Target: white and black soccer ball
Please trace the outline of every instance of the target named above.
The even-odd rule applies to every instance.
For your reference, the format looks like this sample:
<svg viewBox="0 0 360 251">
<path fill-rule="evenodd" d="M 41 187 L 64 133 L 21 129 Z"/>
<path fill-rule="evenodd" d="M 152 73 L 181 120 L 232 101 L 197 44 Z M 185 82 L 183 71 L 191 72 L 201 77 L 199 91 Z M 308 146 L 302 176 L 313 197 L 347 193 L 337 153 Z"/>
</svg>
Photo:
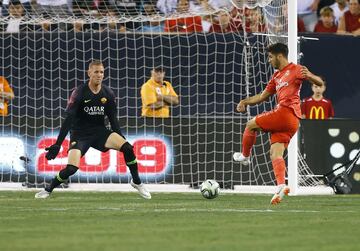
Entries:
<svg viewBox="0 0 360 251">
<path fill-rule="evenodd" d="M 219 195 L 220 191 L 220 187 L 219 183 L 214 180 L 207 180 L 203 182 L 200 187 L 200 191 L 203 197 L 207 199 L 213 199 L 217 197 Z"/>
</svg>

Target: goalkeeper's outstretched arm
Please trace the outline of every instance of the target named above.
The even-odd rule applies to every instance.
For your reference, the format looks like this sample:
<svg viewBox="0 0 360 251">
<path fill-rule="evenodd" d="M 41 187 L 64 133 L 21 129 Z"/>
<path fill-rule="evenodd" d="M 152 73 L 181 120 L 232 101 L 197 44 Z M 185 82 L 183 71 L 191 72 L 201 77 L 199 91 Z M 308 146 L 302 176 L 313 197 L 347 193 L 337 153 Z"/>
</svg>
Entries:
<svg viewBox="0 0 360 251">
<path fill-rule="evenodd" d="M 71 127 L 72 122 L 73 118 L 73 115 L 69 114 L 68 114 L 63 122 L 58 136 L 55 144 L 61 146 L 61 145 L 68 133 Z"/>
<path fill-rule="evenodd" d="M 46 157 L 49 160 L 55 159 L 59 152 L 61 147 L 62 143 L 67 135 L 71 127 L 73 117 L 70 113 L 65 119 L 63 123 L 62 124 L 59 134 L 55 143 L 49 147 L 45 148 L 46 152 L 47 150 Z"/>
<path fill-rule="evenodd" d="M 69 100 L 66 112 L 67 115 L 65 119 L 62 124 L 59 134 L 55 143 L 49 147 L 44 149 L 49 152 L 47 152 L 46 157 L 48 160 L 55 159 L 60 150 L 62 143 L 67 135 L 72 126 L 72 122 L 79 107 L 80 97 L 79 93 L 78 88 L 73 91 Z"/>
</svg>

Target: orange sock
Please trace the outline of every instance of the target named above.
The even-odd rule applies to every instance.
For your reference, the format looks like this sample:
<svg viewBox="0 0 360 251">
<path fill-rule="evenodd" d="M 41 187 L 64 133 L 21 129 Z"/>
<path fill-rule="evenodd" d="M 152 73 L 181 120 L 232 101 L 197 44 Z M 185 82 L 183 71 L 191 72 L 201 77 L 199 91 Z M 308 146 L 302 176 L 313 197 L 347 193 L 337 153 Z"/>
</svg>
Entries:
<svg viewBox="0 0 360 251">
<path fill-rule="evenodd" d="M 272 161 L 272 163 L 275 176 L 277 183 L 277 185 L 285 184 L 285 168 L 286 170 L 285 160 L 281 157 L 278 158 Z"/>
<path fill-rule="evenodd" d="M 256 141 L 256 131 L 253 131 L 249 129 L 246 127 L 244 133 L 243 132 L 242 147 L 242 154 L 246 157 L 250 156 L 251 150 Z"/>
</svg>

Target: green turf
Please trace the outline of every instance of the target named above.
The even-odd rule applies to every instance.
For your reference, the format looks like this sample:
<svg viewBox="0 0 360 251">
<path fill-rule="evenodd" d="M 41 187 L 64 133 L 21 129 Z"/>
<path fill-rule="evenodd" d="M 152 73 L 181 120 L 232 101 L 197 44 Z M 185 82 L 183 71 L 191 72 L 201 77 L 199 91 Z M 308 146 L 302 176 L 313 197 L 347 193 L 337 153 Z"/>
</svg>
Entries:
<svg viewBox="0 0 360 251">
<path fill-rule="evenodd" d="M 0 251 L 76 250 L 81 251 L 99 250 L 103 251 L 114 250 L 138 251 L 163 250 L 169 251 L 176 250 L 244 250 L 248 251 L 273 250 L 297 250 L 356 251 L 360 250 L 359 232 L 360 226 L 360 196 L 312 196 L 288 197 L 280 206 L 268 207 L 270 196 L 225 194 L 213 200 L 203 199 L 200 194 L 153 194 L 153 199 L 149 201 L 142 199 L 135 193 L 66 193 L 56 192 L 49 200 L 34 200 L 34 192 L 0 192 Z"/>
</svg>

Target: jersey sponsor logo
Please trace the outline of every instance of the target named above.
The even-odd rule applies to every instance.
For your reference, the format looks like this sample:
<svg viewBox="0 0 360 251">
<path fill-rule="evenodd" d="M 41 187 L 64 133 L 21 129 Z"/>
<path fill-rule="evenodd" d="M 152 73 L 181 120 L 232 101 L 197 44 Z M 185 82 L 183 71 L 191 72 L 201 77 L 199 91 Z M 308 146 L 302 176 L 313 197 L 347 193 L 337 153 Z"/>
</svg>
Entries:
<svg viewBox="0 0 360 251">
<path fill-rule="evenodd" d="M 83 102 L 87 103 L 91 101 L 91 99 L 87 100 L 86 100 Z"/>
<path fill-rule="evenodd" d="M 281 88 L 285 86 L 288 86 L 289 84 L 288 82 L 284 80 L 286 77 L 290 75 L 290 71 L 288 70 L 280 77 L 282 78 L 275 78 L 276 84 L 277 82 L 276 87 L 276 91 L 277 91 Z"/>
<path fill-rule="evenodd" d="M 93 106 L 87 107 L 88 106 L 84 107 L 84 111 L 89 115 L 104 115 L 104 108 L 102 105 L 101 107 L 97 106 Z"/>
<path fill-rule="evenodd" d="M 101 103 L 104 104 L 108 101 L 107 100 L 104 96 L 102 99 L 101 97 Z"/>
<path fill-rule="evenodd" d="M 288 86 L 289 85 L 288 82 L 278 82 L 278 84 L 276 86 L 276 91 L 277 91 L 281 88 L 285 86 Z"/>
<path fill-rule="evenodd" d="M 312 119 L 324 119 L 325 115 L 324 108 L 320 106 L 319 107 L 313 106 L 312 106 L 310 110 L 310 114 L 309 118 Z"/>
</svg>

